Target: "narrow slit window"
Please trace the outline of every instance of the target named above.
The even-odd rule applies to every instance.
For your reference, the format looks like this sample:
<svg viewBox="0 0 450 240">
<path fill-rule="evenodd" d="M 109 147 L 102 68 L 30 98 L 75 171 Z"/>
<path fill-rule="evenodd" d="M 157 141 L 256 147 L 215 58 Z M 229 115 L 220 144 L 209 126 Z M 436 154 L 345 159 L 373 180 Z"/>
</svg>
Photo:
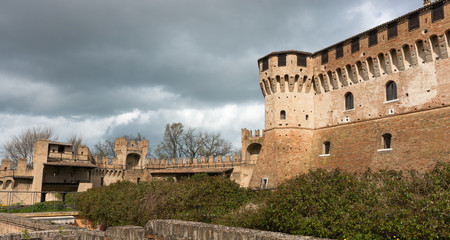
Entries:
<svg viewBox="0 0 450 240">
<path fill-rule="evenodd" d="M 327 141 L 323 143 L 323 154 L 330 154 L 330 150 L 331 144 L 329 141 Z"/>
<path fill-rule="evenodd" d="M 281 66 L 286 66 L 286 54 L 279 54 L 278 57 L 278 64 L 279 68 Z"/>
<path fill-rule="evenodd" d="M 268 70 L 269 62 L 268 58 L 264 58 L 266 59 L 263 59 L 262 64 L 262 71 Z"/>
<path fill-rule="evenodd" d="M 351 40 L 351 52 L 354 53 L 359 51 L 360 49 L 359 42 L 359 38 L 355 38 Z"/>
<path fill-rule="evenodd" d="M 306 67 L 307 66 L 306 55 L 304 54 L 297 54 L 297 66 L 302 66 Z"/>
<path fill-rule="evenodd" d="M 439 2 L 434 5 L 432 9 L 432 22 L 434 22 L 438 20 L 443 19 L 444 17 L 443 3 L 441 2 Z"/>
<path fill-rule="evenodd" d="M 397 22 L 393 22 L 388 25 L 388 39 L 391 39 L 398 36 L 398 26 Z"/>
<path fill-rule="evenodd" d="M 283 109 L 280 113 L 280 118 L 281 120 L 285 120 L 286 118 L 286 113 Z"/>
<path fill-rule="evenodd" d="M 373 31 L 369 33 L 368 42 L 369 47 L 377 44 L 378 43 L 377 36 L 378 31 L 374 30 L 376 31 Z"/>
<path fill-rule="evenodd" d="M 354 103 L 353 94 L 350 92 L 348 92 L 345 96 L 345 109 L 348 110 L 354 109 Z"/>
<path fill-rule="evenodd" d="M 382 135 L 383 148 L 386 149 L 390 149 L 391 147 L 391 141 L 392 135 L 388 133 Z"/>
<path fill-rule="evenodd" d="M 413 14 L 408 17 L 408 21 L 409 31 L 411 31 L 420 27 L 419 14 L 417 13 L 415 13 Z"/>
<path fill-rule="evenodd" d="M 397 99 L 397 90 L 396 83 L 393 81 L 391 81 L 386 84 L 386 100 L 388 101 Z"/>
<path fill-rule="evenodd" d="M 340 44 L 336 46 L 336 59 L 343 57 L 343 46 L 344 45 Z"/>
<path fill-rule="evenodd" d="M 321 63 L 324 64 L 328 63 L 328 50 L 326 50 L 322 52 L 321 57 Z"/>
</svg>

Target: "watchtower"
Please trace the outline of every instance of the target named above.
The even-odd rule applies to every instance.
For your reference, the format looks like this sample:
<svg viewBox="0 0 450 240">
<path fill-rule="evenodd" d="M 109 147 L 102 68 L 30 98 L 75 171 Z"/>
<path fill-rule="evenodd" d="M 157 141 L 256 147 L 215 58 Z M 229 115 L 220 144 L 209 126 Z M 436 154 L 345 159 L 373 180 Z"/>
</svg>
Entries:
<svg viewBox="0 0 450 240">
<path fill-rule="evenodd" d="M 291 51 L 275 52 L 271 53 L 258 60 L 259 70 L 259 82 L 265 101 L 265 121 L 264 142 L 262 146 L 256 168 L 251 181 L 251 185 L 258 185 L 258 182 L 264 182 L 266 187 L 277 186 L 278 182 L 291 177 L 297 174 L 308 170 L 309 164 L 308 160 L 314 125 L 314 99 L 316 84 L 313 73 L 311 53 L 289 50 Z"/>
</svg>

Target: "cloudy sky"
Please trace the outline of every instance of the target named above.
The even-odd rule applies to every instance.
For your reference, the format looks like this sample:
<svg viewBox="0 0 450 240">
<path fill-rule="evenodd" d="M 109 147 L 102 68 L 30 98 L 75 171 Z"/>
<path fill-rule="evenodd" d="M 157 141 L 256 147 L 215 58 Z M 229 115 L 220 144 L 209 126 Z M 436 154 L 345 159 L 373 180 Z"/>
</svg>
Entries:
<svg viewBox="0 0 450 240">
<path fill-rule="evenodd" d="M 153 150 L 161 140 L 166 123 L 181 122 L 187 127 L 202 128 L 220 133 L 240 148 L 240 128 L 262 129 L 264 125 L 264 102 L 258 83 L 257 59 L 270 52 L 291 49 L 314 52 L 397 17 L 422 6 L 422 0 L 255 0 L 72 0 L 0 0 L 0 146 L 13 135 L 33 126 L 53 128 L 61 141 L 65 141 L 70 135 L 78 134 L 83 137 L 85 144 L 92 146 L 100 140 L 140 132 L 149 138 Z"/>
</svg>

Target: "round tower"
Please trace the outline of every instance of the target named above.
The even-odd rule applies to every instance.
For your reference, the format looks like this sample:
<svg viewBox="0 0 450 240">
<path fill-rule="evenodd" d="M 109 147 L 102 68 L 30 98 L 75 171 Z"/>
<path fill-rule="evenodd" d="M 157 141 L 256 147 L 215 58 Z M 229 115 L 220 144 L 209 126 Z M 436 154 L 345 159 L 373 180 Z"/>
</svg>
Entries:
<svg viewBox="0 0 450 240">
<path fill-rule="evenodd" d="M 309 166 L 309 155 L 312 137 L 312 130 L 314 127 L 314 98 L 315 90 L 312 65 L 311 53 L 296 51 L 273 52 L 258 60 L 259 70 L 260 74 L 259 81 L 261 89 L 265 99 L 265 126 L 264 139 L 258 161 L 250 183 L 254 187 L 266 185 L 262 187 L 275 187 L 282 181 L 295 175 L 308 170 Z"/>
</svg>

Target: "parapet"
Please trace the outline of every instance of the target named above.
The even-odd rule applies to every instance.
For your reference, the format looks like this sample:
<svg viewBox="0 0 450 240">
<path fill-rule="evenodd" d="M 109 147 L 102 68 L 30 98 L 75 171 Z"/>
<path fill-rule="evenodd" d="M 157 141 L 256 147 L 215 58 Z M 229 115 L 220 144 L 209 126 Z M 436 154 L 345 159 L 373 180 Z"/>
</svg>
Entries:
<svg viewBox="0 0 450 240">
<path fill-rule="evenodd" d="M 174 159 L 176 158 L 168 159 L 159 159 L 155 158 L 151 159 L 147 159 L 146 168 L 169 168 L 173 167 L 184 168 L 194 168 L 199 167 L 197 168 L 210 167 L 232 167 L 241 164 L 245 164 L 241 159 L 239 155 L 232 155 L 234 156 L 229 155 L 223 156 L 219 155 L 215 157 L 213 156 L 202 156 L 198 158 L 182 158 Z"/>
<path fill-rule="evenodd" d="M 242 129 L 241 130 L 241 139 L 244 139 L 249 138 L 247 139 L 254 138 L 260 138 L 264 137 L 264 130 L 249 130 L 244 128 Z"/>
</svg>

